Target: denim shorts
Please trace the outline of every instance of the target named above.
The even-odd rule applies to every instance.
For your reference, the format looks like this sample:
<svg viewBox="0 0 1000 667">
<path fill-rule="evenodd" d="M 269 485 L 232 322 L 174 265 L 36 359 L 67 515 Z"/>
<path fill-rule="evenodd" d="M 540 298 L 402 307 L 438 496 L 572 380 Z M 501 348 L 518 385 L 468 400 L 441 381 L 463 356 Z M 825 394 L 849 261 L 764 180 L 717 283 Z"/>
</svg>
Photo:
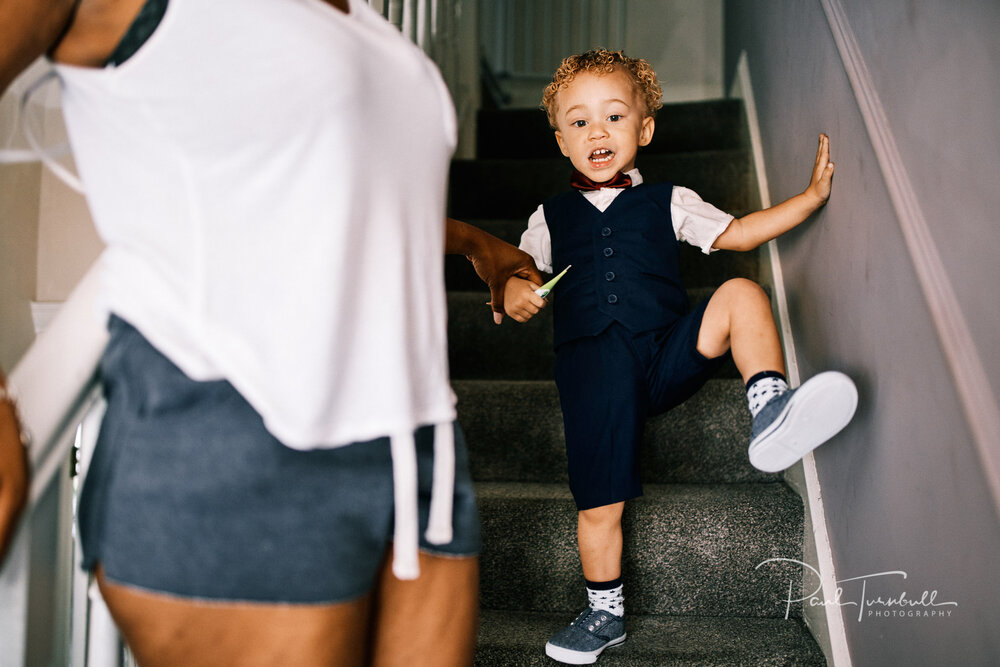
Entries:
<svg viewBox="0 0 1000 667">
<path fill-rule="evenodd" d="M 359 597 L 371 589 L 392 540 L 394 511 L 392 465 L 388 437 L 333 449 L 299 451 L 284 446 L 267 432 L 258 413 L 225 380 L 202 382 L 190 380 L 127 322 L 112 316 L 111 339 L 100 366 L 108 407 L 80 499 L 78 516 L 85 569 L 101 565 L 109 581 L 186 598 L 273 603 L 336 603 Z M 431 545 L 422 538 L 428 519 L 433 467 L 433 426 L 417 429 L 421 550 L 436 555 L 464 557 L 479 553 L 479 522 L 464 439 L 456 425 L 456 476 L 453 509 L 454 540 L 448 545 Z"/>
<path fill-rule="evenodd" d="M 726 355 L 710 360 L 697 351 L 697 341 L 707 300 L 666 328 L 635 333 L 615 322 L 598 335 L 579 338 L 561 344 L 556 351 L 555 374 L 564 419 L 570 488 L 579 510 L 590 509 L 642 496 L 639 465 L 639 450 L 647 418 L 660 414 L 688 399 L 717 372 Z"/>
</svg>

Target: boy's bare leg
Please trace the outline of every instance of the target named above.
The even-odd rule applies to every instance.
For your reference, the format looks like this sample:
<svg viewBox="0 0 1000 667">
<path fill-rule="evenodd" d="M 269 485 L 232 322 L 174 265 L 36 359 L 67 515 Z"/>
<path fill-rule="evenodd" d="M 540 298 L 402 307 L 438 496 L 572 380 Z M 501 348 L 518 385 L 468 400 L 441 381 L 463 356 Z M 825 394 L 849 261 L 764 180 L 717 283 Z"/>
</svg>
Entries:
<svg viewBox="0 0 1000 667">
<path fill-rule="evenodd" d="M 143 591 L 107 581 L 99 568 L 97 577 L 101 592 L 115 621 L 140 665 L 148 667 L 185 665 L 191 667 L 225 665 L 257 666 L 284 665 L 329 665 L 360 666 L 366 663 L 367 635 L 370 618 L 370 596 L 346 603 L 321 605 L 242 604 L 196 601 Z"/>
<path fill-rule="evenodd" d="M 578 515 L 578 545 L 584 577 L 589 581 L 598 582 L 611 581 L 620 577 L 623 539 L 621 521 L 625 502 L 613 504 L 580 511 Z"/>
<path fill-rule="evenodd" d="M 795 390 L 787 391 L 787 384 L 764 391 L 749 403 L 754 421 L 748 453 L 751 464 L 763 472 L 783 471 L 839 432 L 851 421 L 857 404 L 857 390 L 850 378 L 840 372 L 828 371 L 811 378 Z M 734 279 L 722 284 L 706 306 L 696 349 L 706 357 L 717 357 L 729 348 L 745 383 L 762 371 L 785 372 L 779 339 L 767 296 L 760 287 L 748 280 Z M 766 411 L 773 404 L 774 410 Z"/>
<path fill-rule="evenodd" d="M 697 343 L 697 350 L 707 358 L 716 358 L 732 348 L 733 359 L 745 382 L 760 371 L 785 371 L 780 341 L 773 317 L 769 298 L 760 286 L 749 280 L 738 278 L 723 283 L 711 298 L 704 314 Z"/>
<path fill-rule="evenodd" d="M 420 577 L 411 581 L 398 580 L 391 572 L 392 550 L 383 562 L 379 581 L 373 594 L 372 663 L 375 667 L 405 665 L 409 667 L 435 666 L 452 667 L 471 665 L 474 657 L 478 619 L 478 558 L 434 556 L 421 552 L 419 556 Z"/>
</svg>

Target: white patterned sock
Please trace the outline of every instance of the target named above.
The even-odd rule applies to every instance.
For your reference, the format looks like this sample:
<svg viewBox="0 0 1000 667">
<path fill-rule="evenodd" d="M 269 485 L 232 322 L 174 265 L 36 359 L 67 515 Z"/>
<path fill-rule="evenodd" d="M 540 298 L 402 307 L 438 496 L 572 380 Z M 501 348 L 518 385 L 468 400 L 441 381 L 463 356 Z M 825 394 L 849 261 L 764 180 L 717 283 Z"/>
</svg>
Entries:
<svg viewBox="0 0 1000 667">
<path fill-rule="evenodd" d="M 770 400 L 788 391 L 789 387 L 784 377 L 775 372 L 755 375 L 747 384 L 747 395 L 751 416 L 755 417 Z"/>
<path fill-rule="evenodd" d="M 605 590 L 597 590 L 587 587 L 589 601 L 590 607 L 596 610 L 602 610 L 607 611 L 619 617 L 624 615 L 624 606 L 623 585 L 619 584 L 617 587 Z"/>
</svg>

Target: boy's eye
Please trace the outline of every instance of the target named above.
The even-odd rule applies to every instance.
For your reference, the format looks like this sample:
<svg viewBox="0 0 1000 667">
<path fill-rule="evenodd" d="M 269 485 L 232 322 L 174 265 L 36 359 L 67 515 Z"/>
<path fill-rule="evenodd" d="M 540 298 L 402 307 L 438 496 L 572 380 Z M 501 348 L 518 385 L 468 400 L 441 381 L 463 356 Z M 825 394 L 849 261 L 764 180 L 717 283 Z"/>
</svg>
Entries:
<svg viewBox="0 0 1000 667">
<path fill-rule="evenodd" d="M 622 116 L 618 114 L 613 114 L 608 117 L 608 121 L 613 122 L 617 122 L 622 119 L 621 118 Z"/>
<path fill-rule="evenodd" d="M 573 127 L 581 128 L 586 126 L 587 125 L 587 121 L 583 120 L 578 120 L 571 123 Z"/>
</svg>

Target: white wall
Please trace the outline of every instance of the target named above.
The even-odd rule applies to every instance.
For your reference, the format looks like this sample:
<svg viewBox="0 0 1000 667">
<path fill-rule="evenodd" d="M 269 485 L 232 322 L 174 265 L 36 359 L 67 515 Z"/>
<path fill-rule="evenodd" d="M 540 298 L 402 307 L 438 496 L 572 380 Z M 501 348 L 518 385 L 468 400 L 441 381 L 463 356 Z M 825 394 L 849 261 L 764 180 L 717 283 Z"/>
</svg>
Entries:
<svg viewBox="0 0 1000 667">
<path fill-rule="evenodd" d="M 504 79 L 504 86 L 513 96 L 511 107 L 538 107 L 543 89 L 563 57 L 592 48 L 604 47 L 648 60 L 657 72 L 667 102 L 710 99 L 723 97 L 722 41 L 723 37 L 723 0 L 607 0 L 583 3 L 578 0 L 480 0 L 480 41 L 494 69 L 501 74 L 515 74 Z M 507 60 L 502 55 L 512 44 L 518 52 Z M 580 12 L 581 7 L 589 7 L 589 16 Z"/>
<path fill-rule="evenodd" d="M 30 302 L 59 302 L 64 300 L 103 248 L 94 228 L 85 199 L 65 185 L 38 163 L 0 166 L 0 367 L 9 371 L 35 337 Z M 31 124 L 43 145 L 53 146 L 65 141 L 65 130 L 57 107 L 34 104 L 29 106 L 28 118 L 18 118 L 17 108 L 25 81 L 40 75 L 37 66 L 15 83 L 0 100 L 0 147 L 23 149 L 29 147 L 21 130 L 26 122 Z M 39 100 L 54 93 L 54 87 L 38 94 Z"/>
<path fill-rule="evenodd" d="M 34 298 L 36 286 L 37 254 L 38 239 L 37 226 L 39 206 L 40 168 L 38 164 L 26 165 L 0 165 L 0 367 L 8 372 L 33 339 L 34 333 L 29 302 Z M 19 141 L 8 142 L 15 120 L 16 101 L 9 94 L 0 99 L 0 147 L 22 147 L 23 143 Z"/>
<path fill-rule="evenodd" d="M 632 57 L 641 57 L 650 62 L 657 74 L 664 92 L 664 102 L 715 99 L 723 96 L 723 13 L 722 0 L 628 0 L 627 5 L 625 52 Z"/>
<path fill-rule="evenodd" d="M 42 302 L 60 302 L 65 300 L 104 247 L 95 230 L 85 197 L 63 184 L 49 169 L 44 169 L 41 176 L 39 209 L 38 214 L 38 261 L 35 300 Z M 60 111 L 55 109 L 48 112 L 44 126 L 44 140 L 47 145 L 55 145 L 67 141 Z"/>
</svg>

